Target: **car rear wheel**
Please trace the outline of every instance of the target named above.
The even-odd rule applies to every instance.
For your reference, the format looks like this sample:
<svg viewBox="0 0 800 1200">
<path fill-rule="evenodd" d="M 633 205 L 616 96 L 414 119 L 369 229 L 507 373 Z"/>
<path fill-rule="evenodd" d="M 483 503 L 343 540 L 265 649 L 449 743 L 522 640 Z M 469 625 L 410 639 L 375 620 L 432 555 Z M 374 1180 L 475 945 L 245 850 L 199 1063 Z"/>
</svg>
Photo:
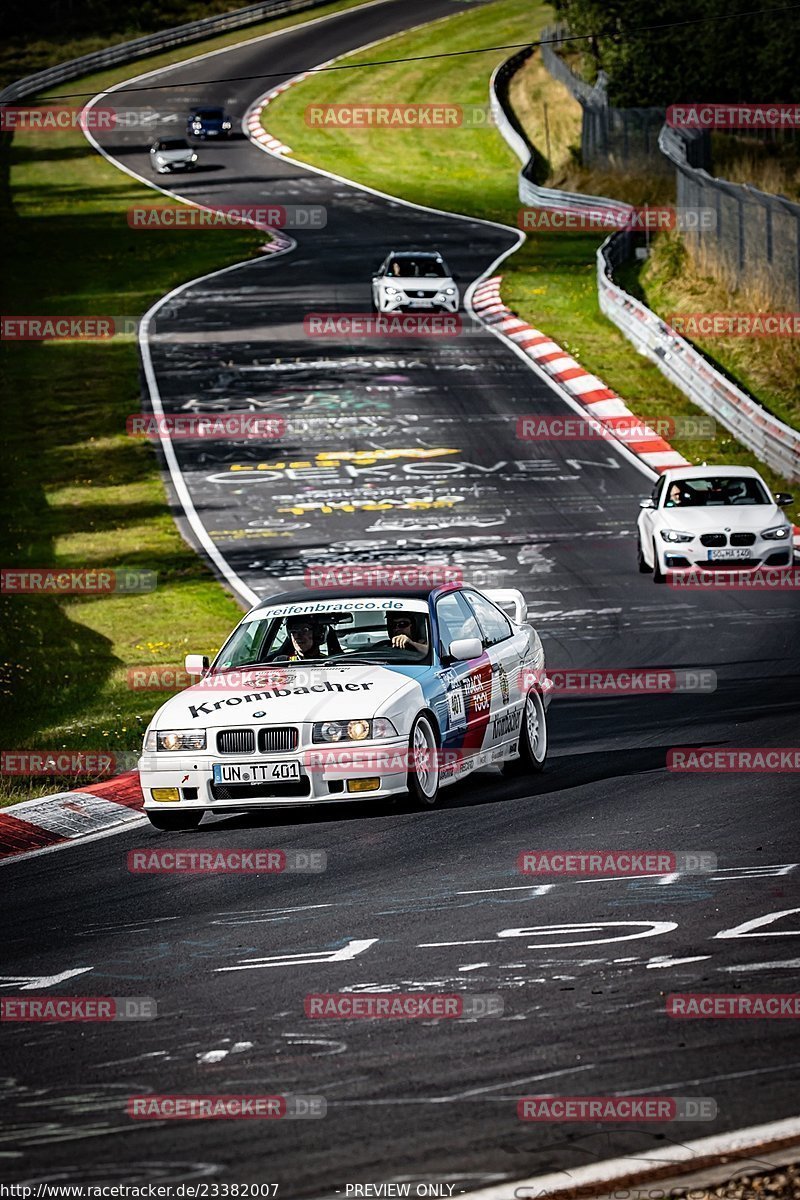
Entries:
<svg viewBox="0 0 800 1200">
<path fill-rule="evenodd" d="M 547 723 L 543 700 L 539 692 L 532 689 L 527 695 L 522 717 L 518 746 L 519 757 L 503 765 L 503 773 L 511 777 L 525 774 L 541 772 L 544 768 L 547 754 L 548 744 Z"/>
<path fill-rule="evenodd" d="M 187 812 L 180 813 L 155 813 L 147 812 L 148 819 L 155 828 L 164 831 L 178 831 L 195 829 L 199 826 L 203 815 L 203 811 Z"/>
<path fill-rule="evenodd" d="M 409 740 L 409 768 L 407 782 L 408 792 L 414 802 L 420 807 L 431 808 L 437 803 L 439 788 L 439 767 L 438 742 L 432 725 L 428 717 L 421 713 L 415 720 Z"/>
</svg>

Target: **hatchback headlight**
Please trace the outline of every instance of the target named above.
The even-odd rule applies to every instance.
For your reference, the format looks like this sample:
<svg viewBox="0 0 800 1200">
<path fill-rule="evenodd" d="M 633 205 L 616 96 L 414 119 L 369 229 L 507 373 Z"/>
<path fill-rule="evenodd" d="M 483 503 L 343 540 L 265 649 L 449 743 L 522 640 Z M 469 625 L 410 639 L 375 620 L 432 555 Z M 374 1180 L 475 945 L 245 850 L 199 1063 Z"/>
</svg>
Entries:
<svg viewBox="0 0 800 1200">
<path fill-rule="evenodd" d="M 694 540 L 694 534 L 686 532 L 669 529 L 662 529 L 660 532 L 661 537 L 664 541 L 672 543 L 686 543 Z"/>
<path fill-rule="evenodd" d="M 455 287 L 450 286 L 452 287 L 447 287 L 445 290 L 445 294 L 448 295 L 454 295 L 456 291 Z"/>
<path fill-rule="evenodd" d="M 388 296 L 393 296 L 399 294 L 399 289 L 391 286 L 385 286 L 385 294 Z"/>
<path fill-rule="evenodd" d="M 397 732 L 391 721 L 385 718 L 369 719 L 357 719 L 346 721 L 327 721 L 314 723 L 312 731 L 312 742 L 335 743 L 343 741 L 359 741 L 396 736 Z"/>
<path fill-rule="evenodd" d="M 158 731 L 149 730 L 145 736 L 144 745 L 145 751 L 191 751 L 202 750 L 206 748 L 206 730 L 180 730 Z"/>
<path fill-rule="evenodd" d="M 784 540 L 788 538 L 790 531 L 790 525 L 783 524 L 778 526 L 772 527 L 762 532 L 761 536 L 766 540 Z"/>
<path fill-rule="evenodd" d="M 231 130 L 231 122 L 228 120 L 223 120 L 222 125 L 222 130 Z"/>
</svg>

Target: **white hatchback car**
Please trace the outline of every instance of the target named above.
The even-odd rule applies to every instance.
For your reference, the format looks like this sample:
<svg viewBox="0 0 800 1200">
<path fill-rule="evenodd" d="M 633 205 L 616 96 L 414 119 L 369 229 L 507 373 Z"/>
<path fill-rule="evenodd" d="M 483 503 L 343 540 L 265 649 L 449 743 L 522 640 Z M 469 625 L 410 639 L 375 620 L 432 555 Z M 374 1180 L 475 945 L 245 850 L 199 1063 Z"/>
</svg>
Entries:
<svg viewBox="0 0 800 1200">
<path fill-rule="evenodd" d="M 168 173 L 172 171 L 184 171 L 192 169 L 198 161 L 197 153 L 189 143 L 184 138 L 162 138 L 154 141 L 150 149 L 150 157 L 152 166 L 157 173 Z"/>
<path fill-rule="evenodd" d="M 657 480 L 651 496 L 641 501 L 638 522 L 638 563 L 640 572 L 653 574 L 656 581 L 663 581 L 667 571 L 697 568 L 710 569 L 729 568 L 746 569 L 791 567 L 793 559 L 792 526 L 780 509 L 793 502 L 793 497 L 785 492 L 772 495 L 758 472 L 749 467 L 696 466 L 668 470 Z"/>
<path fill-rule="evenodd" d="M 457 313 L 459 305 L 459 291 L 454 277 L 439 252 L 425 251 L 391 251 L 372 279 L 372 297 L 375 310 L 382 313 L 418 311 Z"/>
</svg>

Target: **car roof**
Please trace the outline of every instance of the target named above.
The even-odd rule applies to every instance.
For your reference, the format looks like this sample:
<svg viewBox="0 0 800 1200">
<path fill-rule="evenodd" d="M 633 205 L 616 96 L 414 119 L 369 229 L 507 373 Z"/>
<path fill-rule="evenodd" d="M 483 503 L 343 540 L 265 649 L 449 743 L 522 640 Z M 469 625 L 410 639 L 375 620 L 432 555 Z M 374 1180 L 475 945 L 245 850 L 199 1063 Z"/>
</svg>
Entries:
<svg viewBox="0 0 800 1200">
<path fill-rule="evenodd" d="M 729 466 L 723 465 L 708 465 L 706 466 L 690 466 L 670 469 L 667 473 L 671 479 L 681 479 L 704 478 L 715 475 L 742 476 L 761 479 L 759 472 L 752 467 L 733 465 Z"/>
<path fill-rule="evenodd" d="M 441 259 L 442 255 L 437 251 L 408 250 L 394 251 L 390 253 L 395 257 L 420 258 L 430 258 Z"/>
<path fill-rule="evenodd" d="M 408 586 L 388 587 L 363 587 L 302 588 L 277 594 L 259 601 L 255 609 L 310 602 L 323 599 L 327 601 L 357 597 L 371 598 L 384 597 L 394 597 L 418 600 L 427 600 L 433 595 L 461 589 L 461 584 L 447 584 L 433 588 Z"/>
</svg>

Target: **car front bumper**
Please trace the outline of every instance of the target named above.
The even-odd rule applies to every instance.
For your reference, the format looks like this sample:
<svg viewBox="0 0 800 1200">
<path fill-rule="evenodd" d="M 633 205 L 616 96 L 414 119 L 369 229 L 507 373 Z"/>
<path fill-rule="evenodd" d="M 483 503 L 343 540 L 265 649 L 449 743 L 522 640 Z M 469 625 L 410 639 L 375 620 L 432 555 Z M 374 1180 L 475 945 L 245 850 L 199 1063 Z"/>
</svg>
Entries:
<svg viewBox="0 0 800 1200">
<path fill-rule="evenodd" d="M 453 296 L 447 296 L 441 293 L 425 297 L 408 296 L 405 292 L 394 296 L 386 296 L 383 292 L 379 292 L 377 305 L 379 312 L 390 313 L 405 311 L 418 311 L 422 312 L 441 311 L 457 313 L 459 305 L 459 298 L 457 294 Z"/>
<path fill-rule="evenodd" d="M 362 760 L 350 763 L 345 748 L 319 745 L 283 754 L 236 756 L 236 765 L 259 766 L 291 762 L 299 763 L 300 780 L 287 782 L 227 784 L 214 783 L 214 764 L 230 765 L 232 759 L 217 754 L 146 753 L 138 760 L 145 812 L 208 811 L 246 811 L 385 798 L 405 793 L 407 786 L 407 739 L 396 740 L 357 747 Z M 379 786 L 368 791 L 350 791 L 347 784 L 366 778 L 378 779 Z M 160 789 L 176 789 L 178 800 L 155 800 L 151 792 Z"/>
</svg>

